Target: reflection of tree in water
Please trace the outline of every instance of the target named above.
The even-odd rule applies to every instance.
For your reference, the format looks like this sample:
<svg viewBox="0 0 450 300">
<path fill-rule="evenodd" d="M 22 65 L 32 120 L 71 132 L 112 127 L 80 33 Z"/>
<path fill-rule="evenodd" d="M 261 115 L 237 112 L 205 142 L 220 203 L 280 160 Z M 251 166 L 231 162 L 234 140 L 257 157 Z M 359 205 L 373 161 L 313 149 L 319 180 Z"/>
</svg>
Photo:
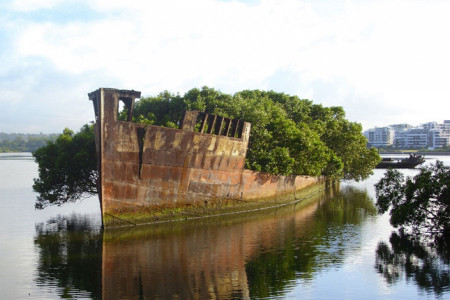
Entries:
<svg viewBox="0 0 450 300">
<path fill-rule="evenodd" d="M 117 296 L 121 294 L 129 296 L 150 295 L 197 295 L 203 290 L 217 294 L 221 292 L 229 298 L 240 298 L 244 295 L 249 295 L 253 298 L 284 294 L 294 279 L 310 280 L 319 271 L 330 266 L 339 266 L 343 262 L 349 247 L 359 247 L 359 237 L 361 225 L 368 216 L 377 214 L 373 203 L 366 193 L 356 189 L 345 189 L 329 199 L 314 201 L 308 206 L 292 212 L 293 205 L 284 213 L 273 218 L 271 214 L 247 223 L 248 219 L 236 221 L 236 226 L 227 219 L 220 225 L 217 220 L 204 220 L 205 225 L 194 223 L 190 229 L 187 224 L 165 227 L 152 227 L 139 230 L 110 231 L 103 234 L 99 228 L 93 230 L 90 219 L 73 216 L 69 218 L 58 218 L 37 226 L 35 243 L 39 250 L 39 262 L 36 281 L 45 287 L 58 286 L 61 297 L 91 297 L 97 299 L 102 297 L 102 287 L 111 291 Z M 254 248 L 246 236 L 238 234 L 265 234 L 256 224 L 271 226 L 270 234 L 265 235 Z M 233 238 L 237 238 L 233 247 L 222 247 Z M 105 272 L 102 279 L 102 258 Z M 235 289 L 245 287 L 245 291 Z"/>
<path fill-rule="evenodd" d="M 288 286 L 296 279 L 310 280 L 319 271 L 331 265 L 335 266 L 342 264 L 349 247 L 358 246 L 359 242 L 360 226 L 367 217 L 376 215 L 377 211 L 372 200 L 366 192 L 352 187 L 347 187 L 330 199 L 321 202 L 314 215 L 311 219 L 307 220 L 303 227 L 299 227 L 294 220 L 289 224 L 286 233 L 282 238 L 277 250 L 263 253 L 252 259 L 246 265 L 246 270 L 249 283 L 251 297 L 265 297 L 284 294 Z"/>
<path fill-rule="evenodd" d="M 35 244 L 39 249 L 39 262 L 37 268 L 37 276 L 36 281 L 39 286 L 54 286 L 59 287 L 60 298 L 70 298 L 75 297 L 75 295 L 97 299 L 101 298 L 101 263 L 102 242 L 100 228 L 94 224 L 90 218 L 73 215 L 69 217 L 58 217 L 36 225 L 36 231 Z"/>
<path fill-rule="evenodd" d="M 379 273 L 383 275 L 388 283 L 393 284 L 400 280 L 404 275 L 407 280 L 413 279 L 420 288 L 428 292 L 433 292 L 438 295 L 450 290 L 450 245 L 449 241 L 440 240 L 433 243 L 429 243 L 411 235 L 401 234 L 394 232 L 390 238 L 390 246 L 383 242 L 379 242 L 376 252 L 376 258 L 375 267 Z"/>
</svg>

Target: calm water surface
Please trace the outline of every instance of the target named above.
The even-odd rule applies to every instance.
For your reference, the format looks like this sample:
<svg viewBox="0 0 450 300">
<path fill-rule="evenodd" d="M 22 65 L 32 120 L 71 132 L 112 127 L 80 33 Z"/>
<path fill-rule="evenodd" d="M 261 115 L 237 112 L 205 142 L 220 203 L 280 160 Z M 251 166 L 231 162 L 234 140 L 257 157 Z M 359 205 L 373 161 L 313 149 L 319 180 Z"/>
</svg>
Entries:
<svg viewBox="0 0 450 300">
<path fill-rule="evenodd" d="M 450 275 L 448 261 L 441 261 L 436 253 L 415 255 L 399 246 L 401 242 L 392 235 L 387 215 L 377 216 L 374 204 L 374 185 L 383 174 L 384 170 L 375 170 L 375 174 L 363 183 L 345 182 L 300 204 L 256 214 L 245 214 L 227 218 L 212 218 L 199 221 L 101 231 L 100 226 L 100 210 L 97 198 L 90 198 L 77 203 L 36 211 L 34 205 L 36 195 L 32 190 L 33 178 L 37 177 L 37 166 L 29 154 L 0 154 L 0 299 L 53 299 L 68 298 L 91 299 L 337 299 L 417 299 L 450 298 Z M 430 163 L 437 158 L 450 165 L 450 157 L 430 157 L 426 161 Z M 404 170 L 409 175 L 414 175 L 417 170 Z"/>
</svg>

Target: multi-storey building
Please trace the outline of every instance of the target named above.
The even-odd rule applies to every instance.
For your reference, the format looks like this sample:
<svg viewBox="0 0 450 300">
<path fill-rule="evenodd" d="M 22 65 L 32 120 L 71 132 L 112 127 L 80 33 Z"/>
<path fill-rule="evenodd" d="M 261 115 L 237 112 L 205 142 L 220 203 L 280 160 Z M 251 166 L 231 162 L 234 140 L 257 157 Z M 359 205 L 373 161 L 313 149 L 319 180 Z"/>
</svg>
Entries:
<svg viewBox="0 0 450 300">
<path fill-rule="evenodd" d="M 427 141 L 428 133 L 425 129 L 421 128 L 410 128 L 412 129 L 401 131 L 395 132 L 394 147 L 399 148 L 418 149 L 427 148 Z"/>
<path fill-rule="evenodd" d="M 387 147 L 392 146 L 395 148 L 418 149 L 428 148 L 432 149 L 445 147 L 450 145 L 450 120 L 445 120 L 444 123 L 440 124 L 436 122 L 429 122 L 413 128 L 410 124 L 399 124 L 391 125 L 387 127 L 375 128 L 367 130 L 364 134 L 368 140 L 368 146 L 379 147 Z"/>
<path fill-rule="evenodd" d="M 432 149 L 438 148 L 442 148 L 449 145 L 450 134 L 440 129 L 430 129 L 428 133 L 428 147 Z"/>
<path fill-rule="evenodd" d="M 429 122 L 422 125 L 422 127 L 428 130 L 428 137 L 427 146 L 432 149 L 439 148 L 447 147 L 450 143 L 450 120 L 445 120 L 443 124 L 439 124 L 436 122 Z"/>
<path fill-rule="evenodd" d="M 384 147 L 391 146 L 393 145 L 394 137 L 394 131 L 392 128 L 388 127 L 383 127 L 379 128 L 375 127 L 377 128 L 370 129 L 364 133 L 369 142 L 370 146 L 377 147 Z"/>
</svg>

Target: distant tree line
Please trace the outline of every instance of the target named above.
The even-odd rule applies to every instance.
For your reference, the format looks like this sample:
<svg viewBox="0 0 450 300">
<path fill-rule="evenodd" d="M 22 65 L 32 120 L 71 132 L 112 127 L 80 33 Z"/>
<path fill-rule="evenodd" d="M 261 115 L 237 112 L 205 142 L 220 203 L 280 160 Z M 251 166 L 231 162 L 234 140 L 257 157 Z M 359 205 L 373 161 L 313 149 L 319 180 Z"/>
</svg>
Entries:
<svg viewBox="0 0 450 300">
<path fill-rule="evenodd" d="M 44 133 L 37 134 L 9 133 L 0 132 L 0 153 L 9 152 L 31 152 L 35 151 L 41 147 L 45 146 L 48 141 L 57 139 L 58 134 L 42 134 Z"/>
<path fill-rule="evenodd" d="M 390 152 L 388 153 L 396 152 L 400 153 L 415 152 L 427 152 L 431 153 L 442 152 L 450 152 L 450 145 L 440 148 L 430 149 L 426 148 L 410 149 L 400 149 L 393 146 L 391 146 L 377 147 L 379 153 L 383 154 L 385 152 Z M 371 146 L 368 145 L 369 149 Z"/>
</svg>

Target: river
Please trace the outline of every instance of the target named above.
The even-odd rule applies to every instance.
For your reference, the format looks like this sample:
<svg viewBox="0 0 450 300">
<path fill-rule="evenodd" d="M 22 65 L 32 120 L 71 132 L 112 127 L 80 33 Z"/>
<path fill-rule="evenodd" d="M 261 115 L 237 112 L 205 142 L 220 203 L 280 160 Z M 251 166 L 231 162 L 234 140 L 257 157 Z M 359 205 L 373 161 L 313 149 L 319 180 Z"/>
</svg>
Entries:
<svg viewBox="0 0 450 300">
<path fill-rule="evenodd" d="M 414 259 L 412 265 L 405 263 L 405 251 L 392 233 L 388 215 L 378 215 L 374 206 L 374 184 L 383 176 L 384 170 L 374 170 L 374 175 L 362 182 L 345 182 L 298 204 L 279 209 L 220 218 L 210 218 L 197 221 L 125 228 L 102 231 L 98 199 L 94 197 L 61 206 L 35 210 L 34 205 L 37 194 L 32 191 L 33 178 L 37 177 L 37 166 L 29 153 L 0 155 L 0 299 L 55 299 L 66 298 L 89 299 L 360 299 L 425 299 L 450 297 L 449 264 L 431 252 L 426 256 L 414 254 L 406 257 Z M 433 157 L 428 155 L 426 165 L 438 159 L 450 166 L 450 156 Z M 403 170 L 408 175 L 414 175 L 418 170 Z"/>
</svg>

